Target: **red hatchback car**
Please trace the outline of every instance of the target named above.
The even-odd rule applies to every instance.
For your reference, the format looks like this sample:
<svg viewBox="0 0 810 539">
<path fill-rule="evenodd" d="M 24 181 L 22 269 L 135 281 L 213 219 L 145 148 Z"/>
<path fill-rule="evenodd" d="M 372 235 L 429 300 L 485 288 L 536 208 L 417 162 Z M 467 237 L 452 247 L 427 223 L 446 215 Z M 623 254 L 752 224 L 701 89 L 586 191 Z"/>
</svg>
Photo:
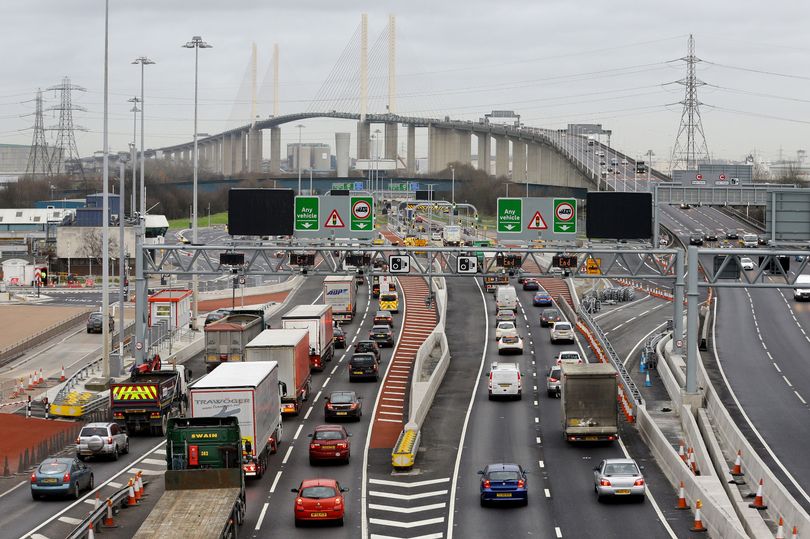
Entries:
<svg viewBox="0 0 810 539">
<path fill-rule="evenodd" d="M 310 464 L 314 464 L 321 461 L 341 461 L 348 464 L 350 457 L 350 444 L 349 439 L 350 435 L 342 425 L 321 425 L 316 427 L 313 433 L 309 435 L 311 439 L 309 446 L 309 456 Z"/>
<path fill-rule="evenodd" d="M 332 479 L 309 479 L 301 482 L 298 488 L 290 489 L 296 496 L 294 511 L 295 525 L 300 527 L 304 522 L 333 521 L 341 527 L 344 521 L 345 506 L 343 493 L 348 491 L 348 488 L 341 488 L 338 482 Z"/>
</svg>

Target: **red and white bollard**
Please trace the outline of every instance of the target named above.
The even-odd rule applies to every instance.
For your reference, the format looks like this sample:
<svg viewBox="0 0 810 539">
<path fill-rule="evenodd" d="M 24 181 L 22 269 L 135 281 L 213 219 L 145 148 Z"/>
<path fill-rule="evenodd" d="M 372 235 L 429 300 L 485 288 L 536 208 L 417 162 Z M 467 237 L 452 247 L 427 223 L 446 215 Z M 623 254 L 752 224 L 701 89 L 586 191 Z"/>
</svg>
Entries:
<svg viewBox="0 0 810 539">
<path fill-rule="evenodd" d="M 66 379 L 64 365 L 61 366 L 60 382 L 62 382 L 66 381 Z"/>
</svg>

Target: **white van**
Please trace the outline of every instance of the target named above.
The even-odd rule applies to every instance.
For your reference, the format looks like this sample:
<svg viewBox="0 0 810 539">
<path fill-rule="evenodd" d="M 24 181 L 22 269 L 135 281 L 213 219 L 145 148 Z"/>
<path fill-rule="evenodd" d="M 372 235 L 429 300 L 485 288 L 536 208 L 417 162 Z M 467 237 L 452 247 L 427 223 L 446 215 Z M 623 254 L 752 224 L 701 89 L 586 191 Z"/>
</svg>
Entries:
<svg viewBox="0 0 810 539">
<path fill-rule="evenodd" d="M 804 274 L 797 276 L 794 286 L 796 287 L 794 290 L 794 300 L 810 300 L 810 274 Z"/>
<path fill-rule="evenodd" d="M 515 398 L 520 400 L 522 396 L 522 385 L 521 374 L 517 363 L 496 363 L 491 363 L 491 368 L 489 376 L 489 384 L 488 391 L 490 400 L 500 397 Z"/>
<path fill-rule="evenodd" d="M 758 235 L 750 233 L 747 233 L 742 235 L 742 243 L 743 247 L 750 248 L 756 248 L 758 245 Z"/>
<path fill-rule="evenodd" d="M 512 286 L 499 286 L 496 290 L 496 310 L 504 309 L 508 309 L 517 311 L 517 298 L 515 288 Z"/>
</svg>

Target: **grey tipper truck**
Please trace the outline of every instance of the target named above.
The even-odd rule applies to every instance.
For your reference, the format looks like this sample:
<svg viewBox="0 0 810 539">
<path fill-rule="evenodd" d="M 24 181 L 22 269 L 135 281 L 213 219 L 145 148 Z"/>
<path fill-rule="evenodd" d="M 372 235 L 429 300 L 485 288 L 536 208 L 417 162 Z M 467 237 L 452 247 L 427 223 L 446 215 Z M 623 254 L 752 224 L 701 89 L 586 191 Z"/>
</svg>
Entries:
<svg viewBox="0 0 810 539">
<path fill-rule="evenodd" d="M 618 437 L 617 372 L 612 365 L 605 363 L 590 363 L 582 364 L 562 363 L 561 396 L 563 431 L 566 441 L 615 441 Z"/>
</svg>

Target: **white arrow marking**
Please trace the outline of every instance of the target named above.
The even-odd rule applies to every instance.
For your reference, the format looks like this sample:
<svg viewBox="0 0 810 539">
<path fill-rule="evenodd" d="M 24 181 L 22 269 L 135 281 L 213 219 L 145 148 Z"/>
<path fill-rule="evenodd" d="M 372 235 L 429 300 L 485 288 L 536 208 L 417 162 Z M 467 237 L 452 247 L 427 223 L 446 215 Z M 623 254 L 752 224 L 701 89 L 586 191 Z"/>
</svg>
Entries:
<svg viewBox="0 0 810 539">
<path fill-rule="evenodd" d="M 305 228 L 309 228 L 313 225 L 311 223 L 307 222 L 302 224 L 301 223 L 301 227 Z"/>
<path fill-rule="evenodd" d="M 512 224 L 508 225 L 504 225 L 504 229 L 505 228 L 508 230 L 512 230 L 514 227 L 514 225 L 510 225 Z"/>
<path fill-rule="evenodd" d="M 370 478 L 368 483 L 373 484 L 402 487 L 407 488 L 411 488 L 441 483 L 446 483 L 450 481 L 450 478 L 443 478 L 411 482 L 402 482 L 387 480 Z"/>
<path fill-rule="evenodd" d="M 388 511 L 406 514 L 411 514 L 413 513 L 427 511 L 435 509 L 440 509 L 446 507 L 446 503 L 436 503 L 427 505 L 407 508 L 394 506 L 375 504 L 368 504 L 369 509 L 374 509 L 384 511 Z"/>
<path fill-rule="evenodd" d="M 409 495 L 391 493 L 376 491 L 369 491 L 369 495 L 387 498 L 409 501 L 419 499 L 447 494 L 448 490 L 442 490 L 438 491 L 434 491 Z"/>
<path fill-rule="evenodd" d="M 416 536 L 409 536 L 409 538 L 402 538 L 394 536 L 375 534 L 370 534 L 370 539 L 441 539 L 444 537 L 443 533 L 432 533 L 424 535 Z"/>
<path fill-rule="evenodd" d="M 436 524 L 444 522 L 444 517 L 438 517 L 440 518 L 435 518 L 409 522 L 408 523 L 389 520 L 372 518 L 368 520 L 371 524 L 375 524 L 385 526 L 401 528 L 411 528 Z"/>
<path fill-rule="evenodd" d="M 356 227 L 362 229 L 366 227 L 366 224 L 364 223 L 356 223 Z"/>
</svg>

